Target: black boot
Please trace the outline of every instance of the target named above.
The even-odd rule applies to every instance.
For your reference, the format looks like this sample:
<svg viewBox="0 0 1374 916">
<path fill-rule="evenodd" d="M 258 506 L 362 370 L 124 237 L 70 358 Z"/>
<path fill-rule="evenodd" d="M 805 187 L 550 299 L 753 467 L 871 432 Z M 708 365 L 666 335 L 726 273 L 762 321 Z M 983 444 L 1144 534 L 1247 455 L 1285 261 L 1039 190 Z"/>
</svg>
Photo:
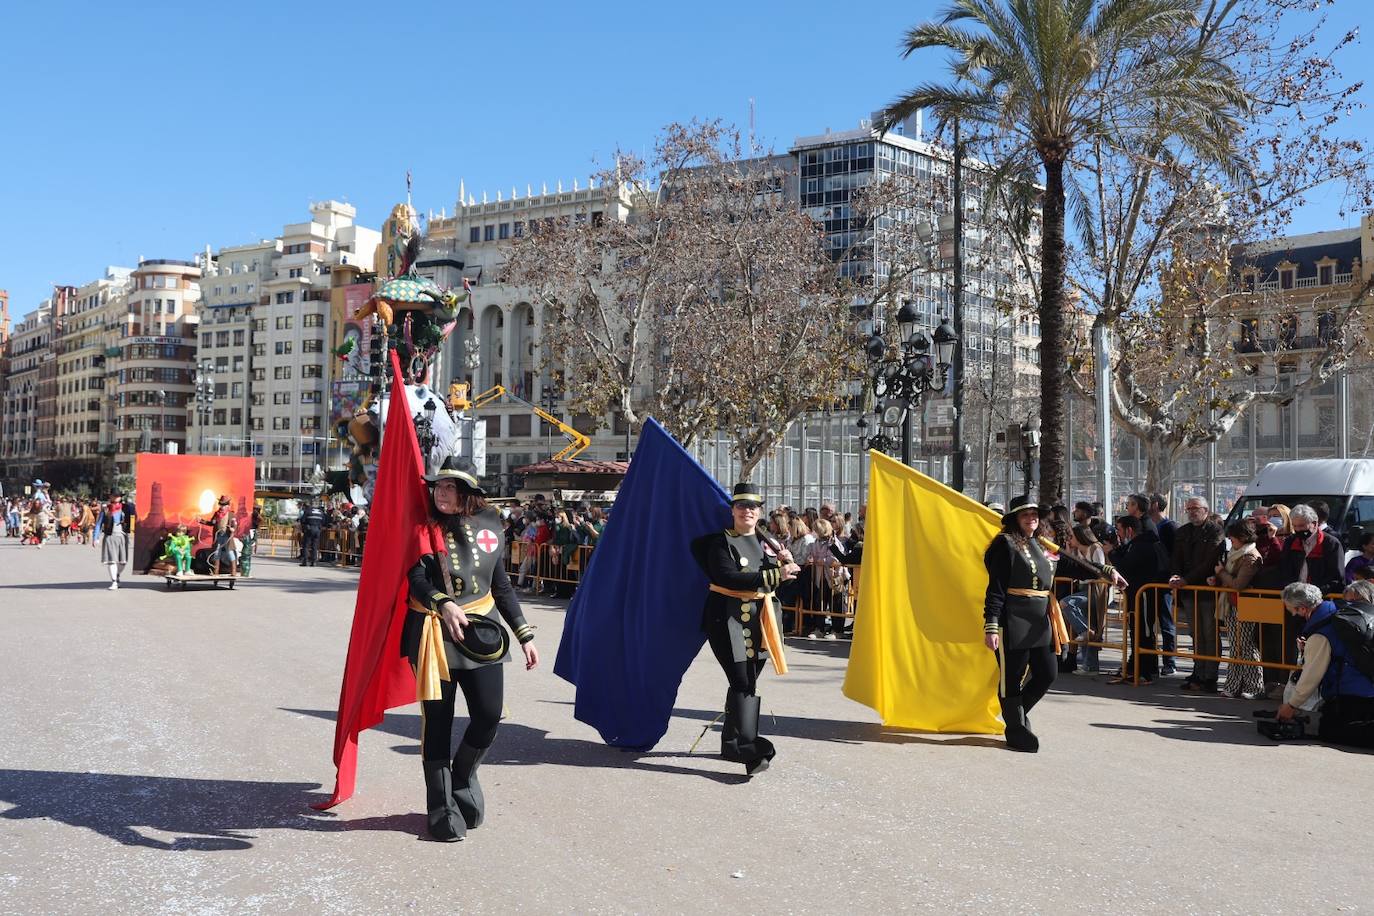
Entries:
<svg viewBox="0 0 1374 916">
<path fill-rule="evenodd" d="M 452 796 L 452 774 L 447 761 L 423 761 L 425 780 L 428 833 L 433 839 L 443 842 L 451 842 L 463 839 L 466 832 L 462 818 L 454 804 Z"/>
<path fill-rule="evenodd" d="M 1031 753 L 1037 752 L 1039 748 L 1038 738 L 1030 730 L 1020 697 L 1001 698 L 1001 707 L 1004 720 L 1006 724 L 1005 739 L 1008 748 L 1012 750 Z"/>
<path fill-rule="evenodd" d="M 725 709 L 721 733 L 721 755 L 723 759 L 733 762 L 743 762 L 739 748 L 739 737 L 737 724 L 738 712 L 733 691 L 727 691 L 725 702 Z"/>
<path fill-rule="evenodd" d="M 747 775 L 752 776 L 767 769 L 776 752 L 770 741 L 759 736 L 758 729 L 760 698 L 756 696 L 737 696 L 736 701 L 739 761 L 745 763 Z"/>
<path fill-rule="evenodd" d="M 453 787 L 452 798 L 468 829 L 479 827 L 484 820 L 484 797 L 476 775 L 477 771 L 490 748 L 474 748 L 462 742 L 454 758 L 452 775 Z"/>
</svg>

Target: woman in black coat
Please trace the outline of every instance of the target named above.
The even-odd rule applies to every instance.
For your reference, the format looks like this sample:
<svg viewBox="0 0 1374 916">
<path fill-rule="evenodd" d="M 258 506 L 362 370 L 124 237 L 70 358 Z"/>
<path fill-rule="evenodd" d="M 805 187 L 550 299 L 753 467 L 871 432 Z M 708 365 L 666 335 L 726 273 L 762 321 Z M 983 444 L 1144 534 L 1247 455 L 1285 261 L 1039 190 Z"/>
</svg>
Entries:
<svg viewBox="0 0 1374 916">
<path fill-rule="evenodd" d="M 999 690 L 1007 746 L 1016 751 L 1035 752 L 1040 745 L 1027 720 L 1030 709 L 1044 696 L 1056 677 L 1057 667 L 1050 616 L 1050 601 L 1058 562 L 1060 574 L 1084 580 L 1108 579 L 1124 587 L 1125 583 L 1111 566 L 1098 566 L 1063 553 L 1051 558 L 1036 537 L 1040 521 L 1049 509 L 1030 503 L 1027 497 L 1016 497 L 1003 518 L 1003 530 L 993 538 L 983 557 L 989 576 L 984 609 L 985 645 L 997 654 L 1001 671 Z"/>
</svg>

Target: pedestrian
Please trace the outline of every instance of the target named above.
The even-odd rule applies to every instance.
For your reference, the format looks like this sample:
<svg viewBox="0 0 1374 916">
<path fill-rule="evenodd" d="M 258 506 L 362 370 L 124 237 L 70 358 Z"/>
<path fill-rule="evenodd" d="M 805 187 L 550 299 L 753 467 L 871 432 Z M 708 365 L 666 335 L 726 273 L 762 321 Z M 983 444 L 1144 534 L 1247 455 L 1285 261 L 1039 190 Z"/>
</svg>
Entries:
<svg viewBox="0 0 1374 916">
<path fill-rule="evenodd" d="M 1144 602 L 1137 599 L 1143 585 L 1165 583 L 1169 577 L 1169 560 L 1156 533 L 1145 528 L 1146 520 L 1139 516 L 1123 515 L 1115 521 L 1119 545 L 1109 556 L 1109 560 L 1132 585 L 1123 594 L 1123 607 L 1129 616 L 1139 604 L 1139 613 L 1127 618 L 1134 621 L 1131 656 L 1126 659 L 1122 669 L 1107 683 L 1143 686 L 1152 683 L 1159 671 L 1157 650 L 1158 590 L 1150 590 Z"/>
<path fill-rule="evenodd" d="M 29 508 L 29 515 L 33 539 L 33 543 L 40 548 L 44 546 L 51 521 L 49 503 L 35 497 L 31 500 Z"/>
<path fill-rule="evenodd" d="M 96 524 L 96 537 L 101 543 L 101 562 L 106 566 L 110 579 L 109 590 L 117 590 L 123 570 L 128 562 L 130 554 L 130 534 L 132 518 L 125 510 L 125 503 L 121 493 L 113 496 L 103 508 Z"/>
<path fill-rule="evenodd" d="M 1210 509 L 1207 499 L 1194 496 L 1187 498 L 1183 507 L 1188 521 L 1176 529 L 1169 582 L 1172 589 L 1206 584 L 1221 557 L 1223 534 L 1222 528 L 1210 519 Z M 1176 598 L 1176 606 L 1190 610 L 1194 655 L 1218 657 L 1219 649 L 1215 592 L 1192 592 L 1187 601 Z M 1192 672 L 1180 686 L 1181 690 L 1206 693 L 1216 693 L 1220 664 L 1213 658 L 1195 658 Z"/>
<path fill-rule="evenodd" d="M 1101 642 L 1105 634 L 1106 613 L 1109 605 L 1110 587 L 1104 583 L 1092 583 L 1085 586 L 1087 598 L 1084 619 L 1085 626 L 1076 641 L 1083 647 L 1084 662 L 1082 667 L 1075 667 L 1074 674 L 1091 675 L 1099 673 L 1100 668 L 1099 661 L 1100 647 L 1088 643 Z M 1073 526 L 1067 547 L 1068 552 L 1078 560 L 1100 567 L 1107 564 L 1103 546 L 1086 524 L 1080 523 Z"/>
<path fill-rule="evenodd" d="M 1228 698 L 1260 699 L 1265 693 L 1263 672 L 1258 664 L 1260 657 L 1258 647 L 1257 624 L 1241 621 L 1238 614 L 1238 594 L 1222 593 L 1219 597 L 1221 615 L 1225 622 L 1230 641 L 1226 678 L 1218 693 Z M 1216 565 L 1213 575 L 1206 584 L 1239 591 L 1250 586 L 1263 564 L 1251 526 L 1243 520 L 1228 525 L 1225 533 L 1232 544 L 1224 559 Z"/>
<path fill-rule="evenodd" d="M 527 671 L 536 668 L 540 657 L 533 643 L 534 630 L 526 621 L 502 561 L 499 513 L 488 505 L 475 477 L 461 469 L 455 459 L 449 457 L 435 474 L 424 478 L 430 487 L 431 538 L 444 546 L 423 554 L 409 573 L 410 610 L 401 634 L 401 650 L 415 668 L 422 693 L 421 759 L 426 789 L 428 835 L 439 841 L 458 841 L 483 822 L 485 803 L 477 773 L 495 738 L 503 706 L 503 663 L 509 660 L 509 634 L 490 613 L 497 609 L 521 646 Z M 462 689 L 469 720 L 455 755 L 449 758 L 457 690 Z"/>
<path fill-rule="evenodd" d="M 1359 552 L 1345 564 L 1345 577 L 1347 585 L 1354 581 L 1358 571 L 1374 566 L 1374 532 L 1365 532 L 1359 536 L 1358 547 Z"/>
<path fill-rule="evenodd" d="M 727 761 L 744 764 L 746 775 L 753 776 L 767 769 L 775 755 L 773 743 L 759 735 L 760 699 L 757 694 L 757 681 L 769 649 L 766 633 L 777 631 L 774 594 L 781 583 L 797 578 L 801 570 L 789 550 L 775 548 L 756 530 L 764 499 L 750 483 L 736 484 L 731 500 L 732 528 L 695 538 L 690 549 L 710 582 L 703 611 L 702 625 L 712 651 L 724 673 L 728 684 L 721 736 L 721 757 Z"/>
<path fill-rule="evenodd" d="M 994 537 L 983 555 L 989 578 L 984 607 L 985 645 L 997 655 L 1000 668 L 999 692 L 1008 749 L 1033 753 L 1039 750 L 1039 740 L 1031 729 L 1028 714 L 1048 690 L 1057 675 L 1057 640 L 1067 636 L 1057 615 L 1057 603 L 1051 603 L 1056 564 L 1046 554 L 1036 536 L 1041 520 L 1050 510 L 1032 503 L 1026 495 L 1012 498 L 1009 511 L 1004 514 L 1002 531 Z M 1123 587 L 1127 584 L 1111 566 L 1094 566 L 1064 552 L 1058 558 L 1059 572 L 1078 579 L 1106 578 Z"/>
<path fill-rule="evenodd" d="M 55 504 L 57 531 L 59 542 L 64 546 L 69 544 L 73 525 L 74 510 L 72 500 L 64 494 L 59 496 Z"/>
<path fill-rule="evenodd" d="M 299 522 L 302 550 L 300 566 L 315 566 L 319 557 L 319 546 L 320 536 L 326 524 L 327 516 L 315 497 L 310 497 L 300 515 Z"/>
<path fill-rule="evenodd" d="M 77 523 L 82 544 L 92 544 L 92 536 L 98 511 L 98 505 L 91 501 L 83 499 Z"/>
</svg>

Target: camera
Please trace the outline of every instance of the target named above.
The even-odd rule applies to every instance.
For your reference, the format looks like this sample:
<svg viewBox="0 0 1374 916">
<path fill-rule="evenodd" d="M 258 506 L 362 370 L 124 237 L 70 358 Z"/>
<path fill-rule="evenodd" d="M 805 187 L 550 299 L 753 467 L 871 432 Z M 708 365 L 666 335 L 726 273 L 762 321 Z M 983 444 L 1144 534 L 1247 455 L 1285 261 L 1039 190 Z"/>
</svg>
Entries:
<svg viewBox="0 0 1374 916">
<path fill-rule="evenodd" d="M 1260 721 L 1256 723 L 1258 733 L 1274 741 L 1286 741 L 1302 739 L 1306 737 L 1306 726 L 1310 720 L 1308 716 L 1295 716 L 1292 720 L 1286 721 L 1277 720 L 1275 711 L 1254 711 L 1253 716 Z"/>
</svg>

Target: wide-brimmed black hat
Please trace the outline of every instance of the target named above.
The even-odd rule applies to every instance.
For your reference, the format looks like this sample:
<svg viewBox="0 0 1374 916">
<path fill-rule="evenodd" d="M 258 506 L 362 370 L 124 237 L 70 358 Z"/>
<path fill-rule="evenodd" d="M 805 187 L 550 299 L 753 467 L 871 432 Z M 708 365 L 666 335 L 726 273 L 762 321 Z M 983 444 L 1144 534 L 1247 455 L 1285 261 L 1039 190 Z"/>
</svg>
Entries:
<svg viewBox="0 0 1374 916">
<path fill-rule="evenodd" d="M 425 481 L 432 485 L 444 480 L 452 479 L 476 495 L 485 495 L 476 477 L 462 466 L 467 463 L 462 459 L 451 456 L 446 458 L 441 466 L 434 474 L 424 476 Z"/>
<path fill-rule="evenodd" d="M 1002 515 L 1004 523 L 1024 511 L 1036 510 L 1042 519 L 1050 513 L 1049 507 L 1035 503 L 1026 495 L 1012 497 L 1007 511 Z"/>
<path fill-rule="evenodd" d="M 504 657 L 509 648 L 509 636 L 506 630 L 499 622 L 482 615 L 469 614 L 467 618 L 469 622 L 462 632 L 463 641 L 454 643 L 458 650 L 472 660 L 480 662 L 490 662 Z"/>
<path fill-rule="evenodd" d="M 747 482 L 736 483 L 731 498 L 731 505 L 743 505 L 757 508 L 764 506 L 764 499 L 756 486 Z"/>
</svg>

